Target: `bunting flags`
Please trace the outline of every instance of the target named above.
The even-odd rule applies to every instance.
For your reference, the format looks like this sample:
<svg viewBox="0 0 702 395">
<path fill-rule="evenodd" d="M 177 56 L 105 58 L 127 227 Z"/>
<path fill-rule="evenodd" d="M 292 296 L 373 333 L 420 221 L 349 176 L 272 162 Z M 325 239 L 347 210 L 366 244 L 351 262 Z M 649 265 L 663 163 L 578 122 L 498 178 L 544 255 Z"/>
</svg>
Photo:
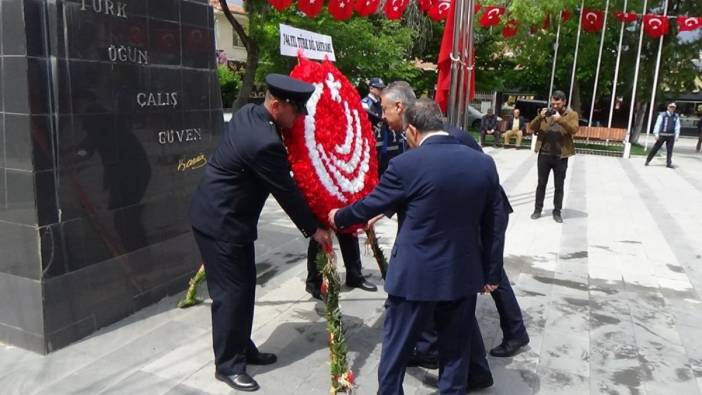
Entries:
<svg viewBox="0 0 702 395">
<path fill-rule="evenodd" d="M 677 17 L 678 31 L 692 31 L 702 27 L 702 17 L 694 17 L 681 16 Z"/>
<path fill-rule="evenodd" d="M 668 33 L 669 28 L 669 24 L 667 16 L 652 14 L 645 14 L 642 19 L 644 32 L 651 38 L 658 38 Z"/>
<path fill-rule="evenodd" d="M 489 6 L 484 8 L 484 10 L 480 19 L 479 24 L 484 27 L 490 27 L 498 25 L 500 22 L 501 16 L 505 13 L 505 8 L 500 6 Z"/>
<path fill-rule="evenodd" d="M 307 17 L 313 18 L 319 15 L 325 2 L 328 1 L 328 11 L 336 20 L 347 20 L 354 16 L 354 11 L 358 16 L 366 17 L 377 13 L 382 0 L 297 0 L 297 9 Z M 616 11 L 611 14 L 621 23 L 633 23 L 641 16 L 644 31 L 648 37 L 657 38 L 670 32 L 670 18 L 675 19 L 678 32 L 687 32 L 702 28 L 702 17 L 678 16 L 668 16 L 652 14 L 647 14 L 642 16 L 634 11 Z M 478 22 L 481 27 L 488 28 L 494 27 L 504 23 L 501 32 L 504 38 L 514 37 L 518 31 L 519 21 L 512 18 L 506 18 L 502 21 L 507 9 L 503 6 L 489 5 L 482 5 L 477 1 L 474 6 L 474 14 L 480 13 Z M 432 19 L 436 21 L 445 21 L 448 17 L 448 11 L 454 0 L 416 0 L 419 9 Z M 600 32 L 604 26 L 604 11 L 584 7 L 580 13 L 582 30 L 592 33 Z M 385 0 L 383 10 L 388 19 L 395 20 L 401 19 L 411 0 Z M 292 4 L 293 0 L 266 0 L 270 5 L 279 11 L 285 10 Z M 530 33 L 535 34 L 540 29 L 547 30 L 551 28 L 552 15 L 546 15 L 541 25 L 532 25 Z M 560 11 L 561 23 L 566 23 L 572 18 L 574 11 L 567 9 Z"/>
<path fill-rule="evenodd" d="M 581 14 L 581 25 L 583 30 L 587 32 L 594 33 L 600 32 L 603 27 L 604 23 L 604 12 L 602 11 L 584 8 Z"/>
<path fill-rule="evenodd" d="M 617 18 L 620 22 L 625 23 L 630 23 L 636 21 L 638 17 L 637 16 L 636 12 L 632 11 L 626 12 L 620 11 L 618 11 L 614 13 L 615 18 Z"/>
</svg>

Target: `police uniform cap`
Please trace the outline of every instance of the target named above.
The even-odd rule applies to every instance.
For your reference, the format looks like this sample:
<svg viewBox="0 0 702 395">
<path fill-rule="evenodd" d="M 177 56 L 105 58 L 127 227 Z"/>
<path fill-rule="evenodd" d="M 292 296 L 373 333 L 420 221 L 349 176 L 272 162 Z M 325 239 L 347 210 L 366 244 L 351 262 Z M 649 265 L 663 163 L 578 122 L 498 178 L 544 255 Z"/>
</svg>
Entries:
<svg viewBox="0 0 702 395">
<path fill-rule="evenodd" d="M 374 77 L 369 80 L 369 86 L 372 87 L 377 88 L 384 89 L 386 86 L 381 78 Z"/>
<path fill-rule="evenodd" d="M 282 74 L 268 74 L 265 79 L 269 92 L 275 97 L 279 99 L 295 105 L 301 113 L 307 114 L 306 105 L 307 101 L 314 91 L 315 89 L 314 85 L 290 77 Z"/>
</svg>

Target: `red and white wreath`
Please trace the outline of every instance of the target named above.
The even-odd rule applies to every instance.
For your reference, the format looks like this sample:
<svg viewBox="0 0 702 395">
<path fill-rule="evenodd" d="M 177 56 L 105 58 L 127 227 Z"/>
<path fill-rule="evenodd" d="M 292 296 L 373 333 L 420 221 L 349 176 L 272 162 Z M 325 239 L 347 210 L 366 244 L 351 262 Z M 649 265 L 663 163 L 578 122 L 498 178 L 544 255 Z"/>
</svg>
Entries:
<svg viewBox="0 0 702 395">
<path fill-rule="evenodd" d="M 284 141 L 287 148 L 294 178 L 299 186 L 312 210 L 320 221 L 328 226 L 327 214 L 330 210 L 348 205 L 367 195 L 378 183 L 377 161 L 374 135 L 366 113 L 361 106 L 360 98 L 355 88 L 341 72 L 329 61 L 315 62 L 301 57 L 298 64 L 291 72 L 290 76 L 315 85 L 315 90 L 307 103 L 308 115 L 297 119 L 292 129 L 286 131 Z"/>
</svg>

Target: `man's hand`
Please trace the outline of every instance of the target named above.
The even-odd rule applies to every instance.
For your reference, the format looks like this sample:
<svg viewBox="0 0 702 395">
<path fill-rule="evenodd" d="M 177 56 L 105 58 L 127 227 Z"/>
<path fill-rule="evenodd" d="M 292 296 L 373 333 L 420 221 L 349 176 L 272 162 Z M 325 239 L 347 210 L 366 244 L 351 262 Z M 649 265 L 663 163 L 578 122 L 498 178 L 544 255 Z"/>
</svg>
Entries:
<svg viewBox="0 0 702 395">
<path fill-rule="evenodd" d="M 498 285 L 486 284 L 483 287 L 482 292 L 483 294 L 487 294 L 491 293 L 496 289 L 498 288 Z"/>
<path fill-rule="evenodd" d="M 335 222 L 335 216 L 339 209 L 337 208 L 329 211 L 328 216 L 328 220 L 333 229 L 337 229 Z"/>
<path fill-rule="evenodd" d="M 558 111 L 554 111 L 556 112 L 552 115 L 552 120 L 555 122 L 559 121 L 562 117 L 560 113 Z"/>
<path fill-rule="evenodd" d="M 332 241 L 330 232 L 328 230 L 321 228 L 317 228 L 317 229 L 312 237 L 315 241 L 321 245 L 325 252 L 330 252 L 332 249 Z"/>
<path fill-rule="evenodd" d="M 540 112 L 539 115 L 541 118 L 545 118 L 546 117 L 546 113 L 548 109 L 547 108 L 543 108 Z"/>
</svg>

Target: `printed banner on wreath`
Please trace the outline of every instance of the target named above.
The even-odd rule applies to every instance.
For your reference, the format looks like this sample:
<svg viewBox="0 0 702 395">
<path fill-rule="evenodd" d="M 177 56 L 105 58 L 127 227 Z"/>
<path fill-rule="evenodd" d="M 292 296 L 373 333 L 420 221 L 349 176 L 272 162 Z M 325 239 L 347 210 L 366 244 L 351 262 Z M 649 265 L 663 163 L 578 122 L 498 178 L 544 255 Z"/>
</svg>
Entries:
<svg viewBox="0 0 702 395">
<path fill-rule="evenodd" d="M 285 132 L 284 139 L 294 178 L 313 212 L 322 223 L 329 227 L 327 215 L 330 210 L 348 205 L 362 198 L 372 190 L 378 182 L 378 168 L 374 134 L 366 113 L 361 106 L 361 100 L 356 89 L 338 69 L 330 62 L 326 61 L 320 63 L 301 58 L 299 63 L 291 72 L 291 77 L 314 84 L 315 90 L 307 103 L 308 115 L 297 119 L 292 129 Z"/>
<path fill-rule="evenodd" d="M 298 57 L 300 50 L 304 56 L 313 59 L 322 60 L 329 59 L 331 62 L 336 60 L 331 36 L 321 34 L 297 28 L 283 24 L 279 24 L 280 34 L 280 55 Z"/>
</svg>

